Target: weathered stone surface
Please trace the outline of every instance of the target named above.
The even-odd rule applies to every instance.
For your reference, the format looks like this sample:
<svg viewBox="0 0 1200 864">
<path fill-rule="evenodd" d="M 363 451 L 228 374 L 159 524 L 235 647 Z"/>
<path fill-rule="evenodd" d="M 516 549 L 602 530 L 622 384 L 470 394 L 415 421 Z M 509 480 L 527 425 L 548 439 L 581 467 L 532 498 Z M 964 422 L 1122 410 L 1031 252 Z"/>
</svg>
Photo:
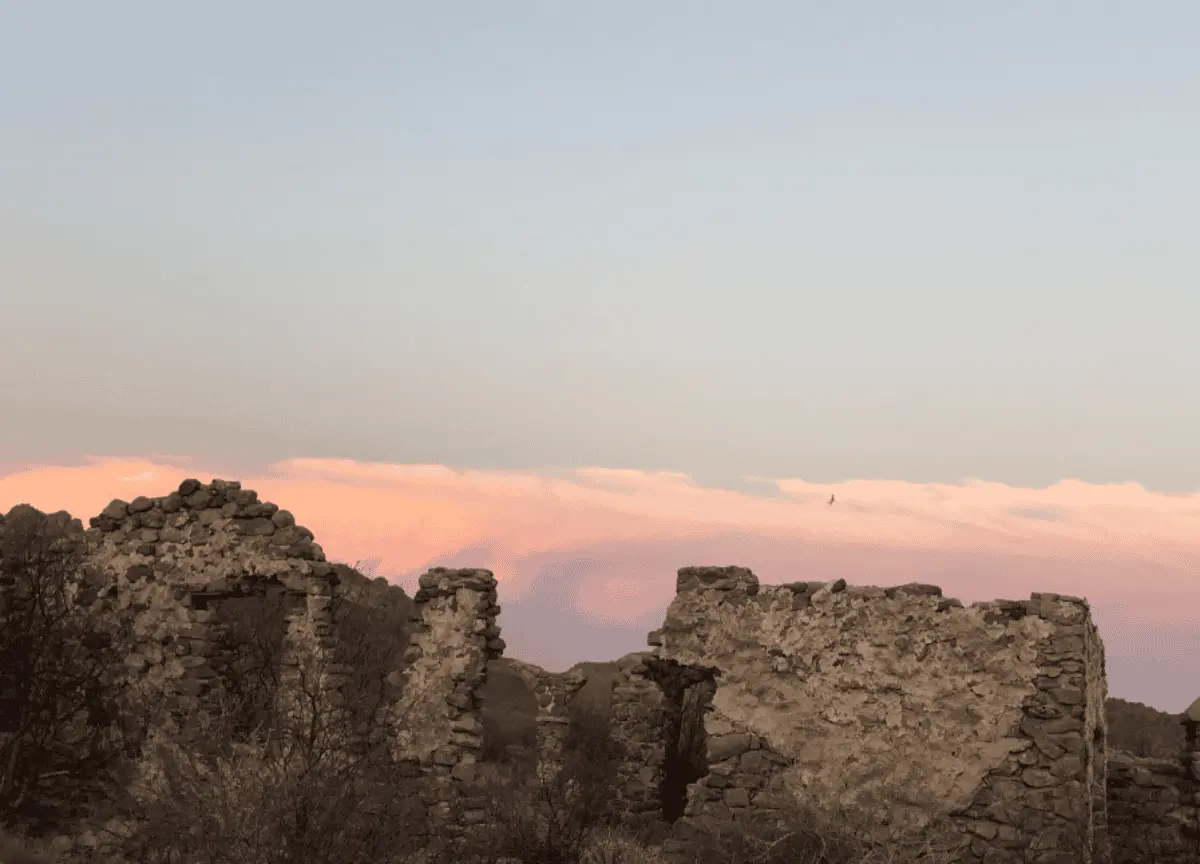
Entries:
<svg viewBox="0 0 1200 864">
<path fill-rule="evenodd" d="M 462 766 L 479 762 L 483 744 L 476 694 L 486 680 L 488 660 L 498 656 L 503 645 L 495 619 L 498 608 L 495 576 L 488 570 L 435 568 L 420 577 L 414 616 L 416 624 L 405 658 L 407 665 L 398 677 L 402 693 L 393 708 L 391 721 L 396 731 L 392 753 L 398 760 L 417 764 L 431 781 L 435 794 L 429 802 L 431 815 L 438 820 L 438 831 L 453 837 L 462 836 L 478 812 L 467 803 L 467 786 L 474 778 L 473 770 Z"/>
<path fill-rule="evenodd" d="M 103 606 L 95 612 L 128 620 L 134 649 L 122 663 L 130 677 L 131 694 L 174 708 L 160 720 L 169 727 L 192 724 L 209 704 L 220 697 L 222 685 L 209 631 L 213 605 L 228 597 L 263 594 L 271 585 L 307 601 L 307 611 L 290 617 L 285 642 L 284 684 L 292 687 L 300 656 L 323 664 L 332 661 L 338 651 L 328 631 L 328 605 L 332 590 L 332 571 L 315 546 L 304 555 L 278 555 L 269 543 L 276 526 L 257 512 L 252 516 L 243 511 L 250 506 L 262 510 L 255 493 L 242 490 L 237 482 L 216 480 L 206 484 L 190 478 L 168 495 L 157 498 L 139 496 L 129 503 L 114 499 L 94 520 L 84 536 L 88 564 L 98 580 Z M 335 690 L 342 684 L 336 676 L 319 676 L 321 686 Z"/>
<path fill-rule="evenodd" d="M 703 718 L 708 773 L 689 787 L 686 820 L 776 804 L 776 797 L 756 798 L 770 787 L 833 817 L 873 793 L 895 803 L 890 823 L 915 827 L 946 823 L 973 837 L 981 857 L 1026 847 L 1065 817 L 1084 824 L 1104 821 L 1094 810 L 1093 789 L 1103 802 L 1104 775 L 1086 767 L 1103 762 L 1103 649 L 1084 600 L 1037 593 L 1028 601 L 998 601 L 964 606 L 946 600 L 936 586 L 913 584 L 884 589 L 848 585 L 843 581 L 765 586 L 746 568 L 705 567 L 680 569 L 676 597 L 645 661 L 658 660 L 715 675 L 710 708 Z M 1000 814 L 1004 830 L 979 829 Z M 628 696 L 645 700 L 645 688 L 627 687 Z M 974 804 L 981 790 L 991 794 L 992 805 Z M 655 755 L 647 764 L 662 766 L 664 757 Z M 1081 664 L 1068 673 L 1066 662 Z"/>
</svg>

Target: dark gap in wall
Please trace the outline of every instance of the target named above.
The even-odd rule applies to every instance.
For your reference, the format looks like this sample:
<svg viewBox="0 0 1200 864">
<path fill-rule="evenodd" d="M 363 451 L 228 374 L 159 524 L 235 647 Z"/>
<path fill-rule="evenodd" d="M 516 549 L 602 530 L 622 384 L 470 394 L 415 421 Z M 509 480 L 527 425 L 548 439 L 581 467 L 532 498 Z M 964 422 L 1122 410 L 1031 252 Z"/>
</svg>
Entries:
<svg viewBox="0 0 1200 864">
<path fill-rule="evenodd" d="M 271 722 L 281 674 L 289 612 L 298 599 L 278 583 L 262 583 L 249 592 L 230 593 L 207 598 L 207 607 L 215 611 L 212 668 L 221 679 L 225 712 L 233 726 L 232 733 L 237 740 L 244 740 L 252 734 L 264 734 Z"/>
<path fill-rule="evenodd" d="M 660 785 L 661 816 L 669 825 L 682 817 L 686 808 L 688 787 L 708 773 L 707 742 L 704 726 L 704 716 L 710 707 L 716 690 L 715 669 L 687 666 L 671 661 L 651 659 L 646 662 L 651 677 L 664 693 L 666 714 L 663 725 L 664 755 Z"/>
</svg>

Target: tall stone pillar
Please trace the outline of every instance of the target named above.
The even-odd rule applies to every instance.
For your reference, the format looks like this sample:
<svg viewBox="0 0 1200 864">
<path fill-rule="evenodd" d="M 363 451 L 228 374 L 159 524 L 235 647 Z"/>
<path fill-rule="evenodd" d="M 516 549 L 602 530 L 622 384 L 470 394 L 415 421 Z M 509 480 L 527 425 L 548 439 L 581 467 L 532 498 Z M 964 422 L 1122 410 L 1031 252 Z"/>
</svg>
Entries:
<svg viewBox="0 0 1200 864">
<path fill-rule="evenodd" d="M 626 755 L 618 766 L 614 806 L 618 817 L 629 831 L 635 832 L 654 826 L 662 817 L 661 787 L 667 754 L 666 727 L 669 706 L 663 691 L 653 679 L 648 664 L 653 658 L 649 652 L 636 652 L 617 660 L 611 699 L 611 719 L 614 736 L 624 748 Z"/>
<path fill-rule="evenodd" d="M 416 763 L 429 784 L 432 828 L 439 835 L 457 840 L 485 821 L 484 803 L 474 789 L 483 743 L 477 691 L 485 681 L 488 660 L 501 655 L 505 646 L 495 621 L 498 611 L 495 576 L 489 570 L 436 568 L 421 576 L 415 597 L 414 628 L 405 657 L 406 668 L 401 676 L 401 693 L 393 709 L 392 721 L 395 732 L 393 754 L 398 760 Z"/>
</svg>

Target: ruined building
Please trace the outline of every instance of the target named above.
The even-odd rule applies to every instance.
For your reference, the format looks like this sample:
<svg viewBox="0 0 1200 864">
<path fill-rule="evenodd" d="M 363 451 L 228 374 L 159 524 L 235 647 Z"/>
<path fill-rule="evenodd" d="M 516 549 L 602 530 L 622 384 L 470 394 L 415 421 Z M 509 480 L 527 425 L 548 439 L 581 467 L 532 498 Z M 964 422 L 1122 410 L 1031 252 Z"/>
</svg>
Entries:
<svg viewBox="0 0 1200 864">
<path fill-rule="evenodd" d="M 654 649 L 646 661 L 671 665 L 677 675 L 707 672 L 714 683 L 704 717 L 708 773 L 688 786 L 686 812 L 675 833 L 682 841 L 698 826 L 751 814 L 774 815 L 790 798 L 834 819 L 861 819 L 865 828 L 938 826 L 958 835 L 969 859 L 1023 861 L 1031 848 L 1037 860 L 1056 861 L 1061 850 L 1079 849 L 1083 855 L 1060 860 L 1106 860 L 1104 651 L 1084 601 L 1050 595 L 964 607 L 932 586 L 910 585 L 887 589 L 847 586 L 844 581 L 762 586 L 748 569 L 683 568 L 663 628 L 649 636 Z M 646 793 L 633 776 L 627 790 L 635 801 Z M 669 714 L 681 710 L 667 690 L 663 705 Z"/>
<path fill-rule="evenodd" d="M 785 819 L 799 805 L 810 819 L 861 819 L 868 830 L 902 827 L 935 830 L 961 850 L 962 861 L 1123 864 L 1153 852 L 1157 861 L 1184 864 L 1200 849 L 1200 699 L 1188 713 L 1187 749 L 1176 761 L 1146 760 L 1110 751 L 1106 741 L 1104 648 L 1085 600 L 1052 594 L 964 605 L 926 584 L 883 588 L 847 585 L 843 580 L 764 585 L 744 567 L 688 567 L 678 571 L 677 592 L 661 629 L 648 636 L 649 649 L 618 660 L 610 700 L 612 730 L 624 747 L 614 808 L 629 825 L 670 824 L 667 849 L 683 848 L 696 833 L 728 821 Z M 335 704 L 346 680 L 330 618 L 339 579 L 312 536 L 287 513 L 233 482 L 188 480 L 169 496 L 110 503 L 86 532 L 92 559 L 109 580 L 103 602 L 134 618 L 139 648 L 125 661 L 136 680 L 167 693 L 174 735 L 211 702 L 218 680 L 213 634 L 222 602 L 234 597 L 281 591 L 290 606 L 285 637 L 287 670 L 315 669 L 317 689 Z M 435 791 L 433 819 L 450 836 L 468 835 L 485 817 L 477 773 L 482 751 L 479 695 L 490 661 L 502 653 L 496 580 L 488 570 L 433 570 L 421 577 L 411 637 L 391 718 L 394 756 L 420 766 Z M 525 663 L 513 664 L 537 698 L 539 771 L 552 774 L 561 758 L 568 704 L 585 682 L 584 673 L 551 674 Z"/>
<path fill-rule="evenodd" d="M 1117 755 L 1110 765 L 1106 741 L 1104 649 L 1085 600 L 1039 593 L 1024 601 L 995 601 L 964 606 L 934 586 L 854 587 L 838 581 L 764 586 L 744 567 L 696 567 L 679 570 L 676 595 L 662 629 L 648 635 L 652 650 L 618 660 L 611 700 L 611 722 L 625 749 L 615 807 L 634 828 L 665 821 L 674 824 L 666 848 L 684 848 L 695 832 L 724 822 L 783 816 L 798 802 L 814 818 L 865 819 L 865 826 L 938 829 L 965 861 L 1114 862 L 1153 860 L 1193 864 L 1200 849 L 1200 699 L 1188 714 L 1187 750 L 1176 763 Z M 413 653 L 441 660 L 421 667 L 421 691 L 470 705 L 463 682 L 480 680 L 482 642 L 468 649 L 461 634 L 495 634 L 493 611 L 494 582 L 487 570 L 436 571 L 422 577 L 419 608 L 426 625 L 414 639 Z M 582 683 L 579 673 L 555 675 L 521 664 L 539 695 L 539 744 L 544 762 L 552 765 L 561 749 L 562 707 Z M 469 780 L 480 749 L 456 709 L 445 714 L 435 737 L 448 752 L 435 757 L 455 778 Z M 482 813 L 462 784 L 462 817 L 468 824 Z M 449 596 L 457 598 L 457 619 L 445 610 Z"/>
<path fill-rule="evenodd" d="M 88 539 L 91 561 L 108 580 L 108 589 L 101 594 L 109 612 L 129 614 L 133 621 L 135 650 L 126 660 L 132 683 L 163 694 L 168 711 L 164 719 L 174 732 L 185 733 L 220 694 L 212 688 L 219 683 L 217 643 L 221 601 L 278 592 L 288 606 L 282 675 L 284 687 L 290 687 L 306 660 L 317 673 L 313 686 L 322 691 L 338 691 L 346 681 L 347 671 L 338 664 L 338 645 L 333 637 L 331 607 L 337 578 L 311 532 L 295 523 L 293 515 L 269 502 L 259 502 L 254 491 L 241 489 L 238 482 L 185 480 L 176 491 L 160 498 L 137 497 L 132 502 L 112 501 L 91 523 Z"/>
</svg>

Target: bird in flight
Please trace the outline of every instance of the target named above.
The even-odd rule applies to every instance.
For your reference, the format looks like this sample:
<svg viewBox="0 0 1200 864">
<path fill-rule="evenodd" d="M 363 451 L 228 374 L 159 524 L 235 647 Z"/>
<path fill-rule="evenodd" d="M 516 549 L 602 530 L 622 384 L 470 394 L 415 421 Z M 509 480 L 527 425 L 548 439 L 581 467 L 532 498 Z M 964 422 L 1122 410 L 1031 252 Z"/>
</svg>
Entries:
<svg viewBox="0 0 1200 864">
<path fill-rule="evenodd" d="M 833 505 L 835 502 L 835 497 L 832 493 L 831 496 L 828 502 L 829 505 Z"/>
</svg>

